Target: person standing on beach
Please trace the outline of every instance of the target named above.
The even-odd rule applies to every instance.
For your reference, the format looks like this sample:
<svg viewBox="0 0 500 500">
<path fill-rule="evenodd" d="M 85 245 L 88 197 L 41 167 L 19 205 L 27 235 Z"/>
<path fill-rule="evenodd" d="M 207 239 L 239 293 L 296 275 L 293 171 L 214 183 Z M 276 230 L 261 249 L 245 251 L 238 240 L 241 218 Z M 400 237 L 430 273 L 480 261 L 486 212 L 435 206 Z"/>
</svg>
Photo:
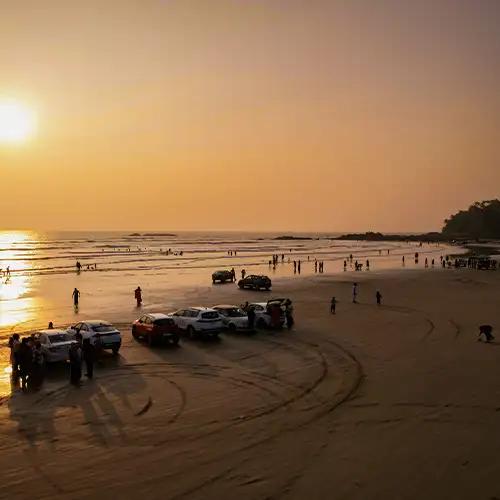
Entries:
<svg viewBox="0 0 500 500">
<path fill-rule="evenodd" d="M 287 328 L 290 330 L 292 327 L 294 323 L 293 312 L 293 307 L 292 303 L 290 299 L 286 299 L 288 300 L 285 303 L 285 315 Z"/>
<path fill-rule="evenodd" d="M 22 339 L 19 350 L 19 366 L 21 381 L 21 387 L 24 391 L 27 388 L 28 380 L 31 385 L 32 380 L 30 378 L 32 374 L 33 362 L 33 351 L 28 342 L 30 340 L 26 337 Z"/>
<path fill-rule="evenodd" d="M 405 257 L 403 254 L 402 259 L 402 264 L 405 265 Z"/>
<path fill-rule="evenodd" d="M 358 285 L 357 283 L 353 283 L 352 294 L 352 301 L 353 303 L 357 303 Z"/>
<path fill-rule="evenodd" d="M 297 271 L 297 262 L 295 260 L 293 261 L 294 273 L 298 272 Z"/>
<path fill-rule="evenodd" d="M 425 261 L 425 268 L 428 268 L 428 259 L 426 256 Z"/>
<path fill-rule="evenodd" d="M 235 282 L 236 280 L 236 276 L 234 266 L 231 270 L 232 281 Z"/>
<path fill-rule="evenodd" d="M 346 271 L 347 263 L 346 259 L 345 261 L 344 259 L 343 267 L 344 271 Z"/>
<path fill-rule="evenodd" d="M 241 278 L 244 279 L 246 274 L 246 270 L 244 269 L 242 269 L 241 272 Z"/>
<path fill-rule="evenodd" d="M 253 307 L 247 307 L 246 312 L 247 312 L 248 320 L 248 328 L 251 330 L 253 330 L 255 325 L 255 312 Z"/>
<path fill-rule="evenodd" d="M 79 303 L 80 291 L 75 287 L 73 292 L 72 295 L 75 309 L 76 308 L 78 308 Z"/>
<path fill-rule="evenodd" d="M 82 336 L 79 332 L 75 336 L 76 342 L 71 344 L 69 351 L 70 371 L 70 380 L 71 384 L 75 385 L 79 385 L 81 378 L 81 373 L 82 351 L 81 344 L 82 346 Z"/>
<path fill-rule="evenodd" d="M 19 335 L 15 332 L 9 340 L 9 345 L 11 352 L 10 358 L 12 369 L 12 374 L 17 375 L 19 371 L 19 352 L 21 343 Z"/>
<path fill-rule="evenodd" d="M 317 273 L 318 269 L 318 263 L 316 259 L 314 265 L 315 273 Z"/>
<path fill-rule="evenodd" d="M 381 304 L 382 295 L 381 294 L 379 290 L 377 290 L 376 293 L 376 302 L 379 307 Z"/>
<path fill-rule="evenodd" d="M 331 300 L 331 306 L 330 308 L 331 314 L 336 314 L 336 298 L 334 295 Z"/>
<path fill-rule="evenodd" d="M 90 379 L 94 378 L 93 377 L 93 369 L 96 356 L 96 350 L 94 346 L 91 342 L 89 338 L 83 340 L 82 349 L 82 353 L 86 366 L 86 372 L 85 376 Z"/>
<path fill-rule="evenodd" d="M 301 261 L 299 259 L 297 266 L 297 270 L 299 275 L 301 272 Z"/>
<path fill-rule="evenodd" d="M 366 263 L 366 269 L 369 270 L 370 268 L 370 262 L 367 258 Z"/>
<path fill-rule="evenodd" d="M 135 290 L 134 293 L 135 298 L 137 303 L 137 307 L 141 307 L 142 303 L 142 291 L 139 285 Z"/>
</svg>

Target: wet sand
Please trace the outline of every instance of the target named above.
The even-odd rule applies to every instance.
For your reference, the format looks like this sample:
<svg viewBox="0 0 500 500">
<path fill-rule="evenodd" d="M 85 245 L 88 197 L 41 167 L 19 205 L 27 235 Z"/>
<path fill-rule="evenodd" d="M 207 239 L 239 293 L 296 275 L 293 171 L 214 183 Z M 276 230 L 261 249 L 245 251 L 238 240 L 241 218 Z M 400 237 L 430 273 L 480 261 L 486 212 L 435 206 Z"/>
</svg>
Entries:
<svg viewBox="0 0 500 500">
<path fill-rule="evenodd" d="M 321 275 L 280 281 L 273 294 L 239 291 L 232 285 L 186 290 L 181 298 L 186 303 L 237 303 L 273 295 L 288 296 L 295 302 L 296 327 L 293 331 L 261 332 L 254 335 L 223 335 L 220 342 L 184 341 L 181 348 L 150 348 L 132 340 L 128 326 L 123 328 L 124 344 L 119 357 L 106 356 L 96 370 L 96 379 L 76 389 L 68 385 L 63 367 L 52 370 L 40 392 L 28 395 L 17 392 L 0 406 L 1 498 L 103 498 L 113 494 L 128 498 L 210 499 L 231 498 L 354 499 L 420 498 L 488 499 L 500 497 L 500 464 L 496 458 L 500 433 L 499 343 L 487 344 L 475 341 L 479 323 L 500 325 L 499 272 L 430 269 Z M 352 278 L 359 282 L 359 304 L 350 303 Z M 329 313 L 329 299 L 334 294 L 339 301 L 335 317 Z M 382 291 L 384 305 L 376 307 L 374 297 L 377 288 Z"/>
</svg>

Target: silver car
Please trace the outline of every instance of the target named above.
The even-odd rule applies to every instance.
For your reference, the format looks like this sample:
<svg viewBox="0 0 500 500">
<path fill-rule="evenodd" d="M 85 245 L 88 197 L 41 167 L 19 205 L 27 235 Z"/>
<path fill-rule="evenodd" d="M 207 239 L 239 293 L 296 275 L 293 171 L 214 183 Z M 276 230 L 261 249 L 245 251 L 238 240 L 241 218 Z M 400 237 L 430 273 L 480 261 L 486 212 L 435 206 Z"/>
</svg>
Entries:
<svg viewBox="0 0 500 500">
<path fill-rule="evenodd" d="M 248 317 L 247 313 L 237 306 L 233 305 L 217 305 L 212 308 L 220 314 L 222 321 L 224 325 L 230 332 L 243 331 L 249 331 L 248 321 Z"/>
<path fill-rule="evenodd" d="M 49 329 L 45 330 L 42 330 L 35 332 L 35 338 L 40 342 L 43 355 L 44 362 L 49 363 L 67 361 L 69 358 L 69 349 L 71 344 L 75 342 L 73 335 L 72 335 L 65 330 Z"/>
</svg>

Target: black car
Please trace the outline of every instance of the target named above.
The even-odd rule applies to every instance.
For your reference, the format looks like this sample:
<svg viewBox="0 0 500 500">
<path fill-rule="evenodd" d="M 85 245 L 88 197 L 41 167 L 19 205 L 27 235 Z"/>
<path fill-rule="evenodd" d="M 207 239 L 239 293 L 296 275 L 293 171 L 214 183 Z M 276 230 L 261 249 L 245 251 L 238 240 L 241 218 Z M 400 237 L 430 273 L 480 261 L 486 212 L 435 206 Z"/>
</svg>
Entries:
<svg viewBox="0 0 500 500">
<path fill-rule="evenodd" d="M 261 275 L 249 275 L 242 279 L 238 281 L 238 285 L 240 289 L 247 288 L 257 290 L 263 289 L 268 290 L 272 287 L 271 279 L 269 277 Z"/>
<path fill-rule="evenodd" d="M 221 283 L 232 282 L 233 280 L 233 275 L 231 271 L 227 270 L 218 270 L 220 271 L 215 271 L 212 275 L 212 280 L 214 284 L 218 281 Z"/>
</svg>

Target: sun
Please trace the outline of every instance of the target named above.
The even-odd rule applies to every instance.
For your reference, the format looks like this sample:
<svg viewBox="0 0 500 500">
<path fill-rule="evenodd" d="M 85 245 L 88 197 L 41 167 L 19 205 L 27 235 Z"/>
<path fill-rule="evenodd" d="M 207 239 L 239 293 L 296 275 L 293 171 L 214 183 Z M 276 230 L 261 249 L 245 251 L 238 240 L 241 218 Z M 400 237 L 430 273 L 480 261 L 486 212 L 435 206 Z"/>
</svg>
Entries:
<svg viewBox="0 0 500 500">
<path fill-rule="evenodd" d="M 14 100 L 9 100 L 5 101 L 0 101 L 0 142 L 9 143 L 19 143 L 28 140 L 34 133 L 36 125 L 36 118 L 34 112 L 22 103 Z"/>
</svg>

